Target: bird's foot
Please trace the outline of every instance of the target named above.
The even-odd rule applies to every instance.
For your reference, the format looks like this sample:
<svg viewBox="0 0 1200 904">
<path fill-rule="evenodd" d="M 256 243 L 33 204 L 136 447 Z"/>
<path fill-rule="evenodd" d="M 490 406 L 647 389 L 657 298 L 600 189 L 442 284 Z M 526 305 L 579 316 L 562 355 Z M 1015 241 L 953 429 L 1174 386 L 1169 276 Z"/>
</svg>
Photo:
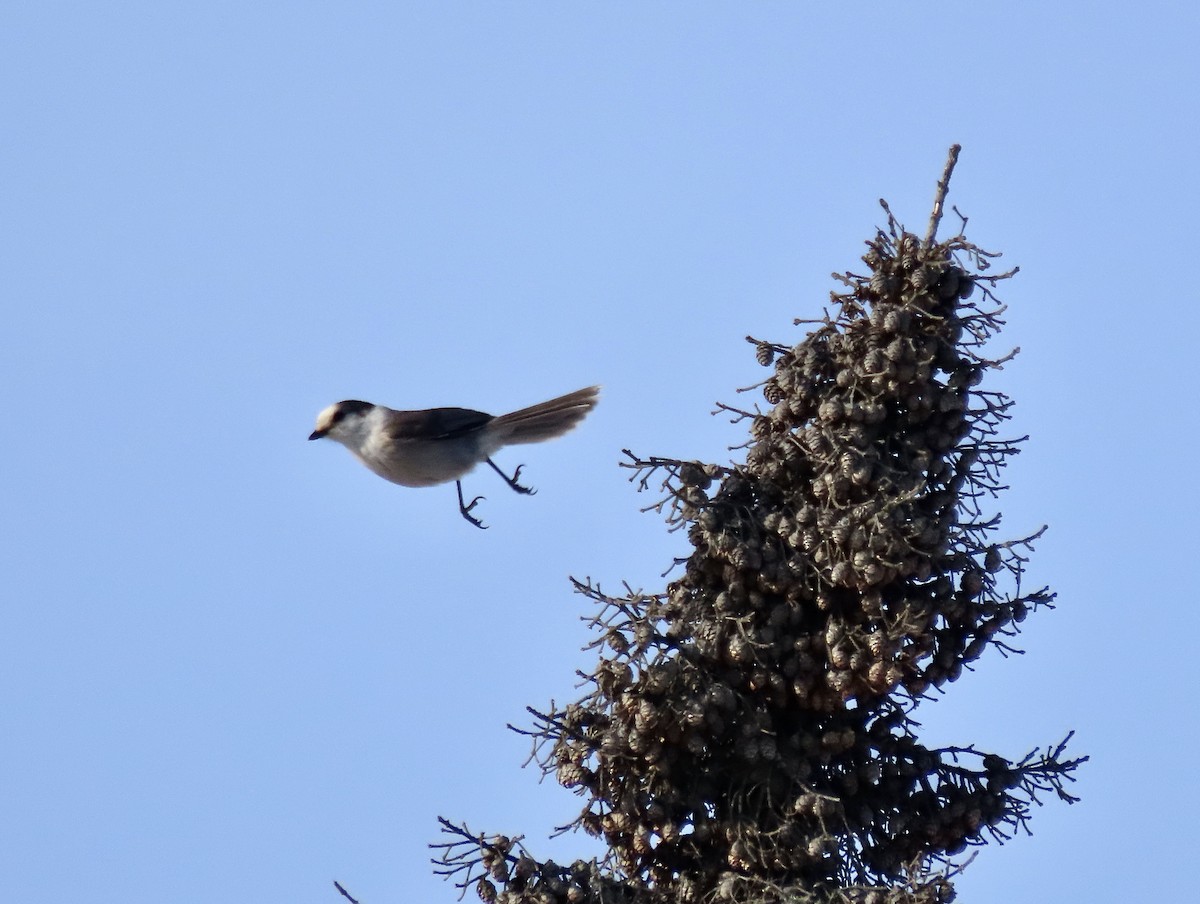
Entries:
<svg viewBox="0 0 1200 904">
<path fill-rule="evenodd" d="M 489 457 L 486 461 L 502 478 L 514 491 L 523 494 L 531 495 L 536 493 L 536 489 L 522 485 L 517 481 L 524 465 L 519 465 L 511 478 L 503 472 Z"/>
<path fill-rule="evenodd" d="M 487 529 L 487 526 L 483 524 L 481 520 L 470 514 L 479 502 L 486 497 L 479 496 L 474 497 L 470 503 L 466 504 L 463 497 L 461 483 L 460 481 L 456 481 L 456 485 L 460 510 L 460 512 L 468 522 L 481 529 Z"/>
</svg>

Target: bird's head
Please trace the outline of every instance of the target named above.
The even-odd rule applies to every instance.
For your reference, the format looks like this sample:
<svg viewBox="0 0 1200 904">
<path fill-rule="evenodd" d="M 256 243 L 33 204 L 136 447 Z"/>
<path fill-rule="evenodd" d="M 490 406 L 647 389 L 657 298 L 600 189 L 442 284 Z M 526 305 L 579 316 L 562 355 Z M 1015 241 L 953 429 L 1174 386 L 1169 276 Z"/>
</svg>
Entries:
<svg viewBox="0 0 1200 904">
<path fill-rule="evenodd" d="M 315 428 L 308 439 L 313 440 L 327 437 L 347 445 L 358 445 L 367 429 L 366 419 L 368 415 L 376 406 L 367 402 L 356 400 L 345 400 L 326 407 L 317 417 Z"/>
</svg>

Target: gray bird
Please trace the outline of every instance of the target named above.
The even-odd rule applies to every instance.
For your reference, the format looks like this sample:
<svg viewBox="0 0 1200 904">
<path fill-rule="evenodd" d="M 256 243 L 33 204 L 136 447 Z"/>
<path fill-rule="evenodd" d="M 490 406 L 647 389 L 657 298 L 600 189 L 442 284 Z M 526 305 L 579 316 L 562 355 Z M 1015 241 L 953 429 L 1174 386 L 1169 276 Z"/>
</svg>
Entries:
<svg viewBox="0 0 1200 904">
<path fill-rule="evenodd" d="M 599 387 L 593 386 L 498 417 L 471 409 L 452 407 L 410 411 L 400 411 L 362 401 L 348 399 L 329 406 L 320 413 L 309 441 L 327 437 L 347 447 L 361 462 L 378 475 L 394 483 L 411 487 L 425 487 L 455 481 L 461 514 L 476 527 L 486 527 L 471 512 L 483 497 L 478 495 L 468 504 L 464 502 L 460 478 L 484 461 L 517 493 L 530 494 L 535 491 L 517 482 L 523 465 L 509 478 L 490 458 L 503 446 L 539 442 L 558 437 L 575 427 L 597 404 Z"/>
</svg>

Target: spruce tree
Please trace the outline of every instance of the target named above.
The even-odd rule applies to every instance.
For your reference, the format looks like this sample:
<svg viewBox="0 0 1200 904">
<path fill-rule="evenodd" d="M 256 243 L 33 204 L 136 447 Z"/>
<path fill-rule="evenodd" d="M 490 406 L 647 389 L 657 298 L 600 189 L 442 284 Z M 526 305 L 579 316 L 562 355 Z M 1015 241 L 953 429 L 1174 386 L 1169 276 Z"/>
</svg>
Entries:
<svg viewBox="0 0 1200 904">
<path fill-rule="evenodd" d="M 750 428 L 743 463 L 729 465 L 627 454 L 634 478 L 673 529 L 686 530 L 691 549 L 678 577 L 659 592 L 610 595 L 588 580 L 574 585 L 591 602 L 598 660 L 587 678 L 587 695 L 564 708 L 530 709 L 535 756 L 544 771 L 583 799 L 582 810 L 565 826 L 602 839 L 605 855 L 563 866 L 537 857 L 518 837 L 481 834 L 445 819 L 435 864 L 465 890 L 473 889 L 486 904 L 774 904 L 816 902 L 933 904 L 952 900 L 955 869 L 967 847 L 1006 839 L 1025 825 L 1041 793 L 1074 802 L 1065 787 L 1084 758 L 1065 758 L 1066 741 L 1015 759 L 964 743 L 939 749 L 922 744 L 913 713 L 992 647 L 1005 651 L 1027 615 L 1052 606 L 1053 592 L 1025 587 L 1028 556 L 1039 533 L 1002 541 L 991 503 L 1002 488 L 1000 471 L 1022 442 L 1002 434 L 1012 402 L 987 384 L 987 376 L 1012 356 L 990 357 L 985 347 L 1004 322 L 995 287 L 1017 271 L 993 272 L 995 257 L 958 235 L 936 238 L 958 146 L 951 149 L 924 238 L 905 230 L 883 203 L 887 223 L 867 243 L 863 271 L 839 273 L 828 311 L 796 345 L 748 338 L 770 375 L 758 386 L 766 405 L 721 407 Z"/>
</svg>

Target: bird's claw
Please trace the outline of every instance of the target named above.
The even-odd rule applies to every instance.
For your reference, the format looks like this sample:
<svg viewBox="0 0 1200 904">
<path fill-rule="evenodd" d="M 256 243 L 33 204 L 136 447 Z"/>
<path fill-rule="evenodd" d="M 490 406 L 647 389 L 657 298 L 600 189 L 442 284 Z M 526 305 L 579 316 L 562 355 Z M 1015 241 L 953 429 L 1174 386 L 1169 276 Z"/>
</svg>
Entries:
<svg viewBox="0 0 1200 904">
<path fill-rule="evenodd" d="M 468 509 L 462 509 L 461 512 L 464 518 L 475 527 L 482 529 L 487 529 L 487 525 L 483 524 L 481 520 L 468 513 Z"/>
<path fill-rule="evenodd" d="M 532 495 L 536 493 L 535 489 L 531 487 L 527 487 L 518 483 L 519 476 L 524 466 L 519 464 L 511 478 L 507 475 L 489 458 L 485 460 L 502 478 L 513 490 L 521 494 Z"/>
<path fill-rule="evenodd" d="M 485 496 L 475 496 L 469 504 L 464 503 L 461 486 L 461 482 L 456 481 L 456 486 L 460 508 L 460 512 L 468 522 L 481 529 L 487 529 L 487 526 L 483 524 L 481 520 L 469 514 Z"/>
<path fill-rule="evenodd" d="M 511 479 L 510 486 L 519 493 L 530 495 L 537 493 L 535 488 L 523 486 L 518 483 L 519 476 L 524 466 L 525 465 L 518 465 Z"/>
</svg>

